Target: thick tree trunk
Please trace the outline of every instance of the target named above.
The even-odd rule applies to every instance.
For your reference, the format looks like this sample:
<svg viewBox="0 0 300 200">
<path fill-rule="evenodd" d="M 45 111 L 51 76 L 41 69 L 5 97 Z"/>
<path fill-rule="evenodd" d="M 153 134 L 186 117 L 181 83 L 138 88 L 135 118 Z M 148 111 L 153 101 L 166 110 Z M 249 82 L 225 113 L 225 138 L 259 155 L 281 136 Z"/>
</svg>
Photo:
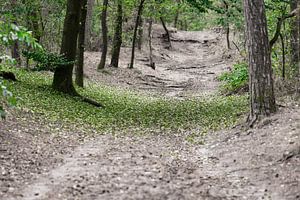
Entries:
<svg viewBox="0 0 300 200">
<path fill-rule="evenodd" d="M 98 66 L 98 69 L 103 69 L 105 67 L 107 54 L 108 48 L 108 36 L 107 19 L 107 14 L 108 0 L 104 0 L 103 3 L 102 14 L 101 18 L 102 34 L 103 43 L 102 50 L 101 60 Z"/>
<path fill-rule="evenodd" d="M 170 34 L 168 29 L 164 21 L 163 17 L 160 17 L 160 20 L 165 31 L 166 32 L 165 35 L 166 38 L 169 46 L 168 47 L 170 50 L 172 48 L 171 39 L 170 38 Z"/>
<path fill-rule="evenodd" d="M 62 40 L 62 44 L 60 53 L 65 56 L 66 59 L 73 62 L 76 58 L 77 41 L 79 28 L 80 8 L 80 3 L 78 3 L 78 0 L 67 0 L 67 9 L 64 24 Z M 52 85 L 54 89 L 59 91 L 73 95 L 77 94 L 73 85 L 72 79 L 72 75 L 73 69 L 74 64 L 68 64 L 70 65 L 61 66 L 56 69 L 54 75 L 53 83 Z"/>
<path fill-rule="evenodd" d="M 91 51 L 92 47 L 91 46 L 91 39 L 90 41 L 92 30 L 92 24 L 93 14 L 93 10 L 95 2 L 95 0 L 88 0 L 87 7 L 87 15 L 86 19 L 85 34 L 85 48 L 87 51 Z"/>
<path fill-rule="evenodd" d="M 117 18 L 115 24 L 115 30 L 113 42 L 112 53 L 111 62 L 110 66 L 115 67 L 117 68 L 119 64 L 119 59 L 122 42 L 122 33 L 123 15 L 123 9 L 122 0 L 118 0 L 117 11 Z"/>
<path fill-rule="evenodd" d="M 250 108 L 249 123 L 251 127 L 259 119 L 264 116 L 268 116 L 276 111 L 276 107 L 275 100 L 272 74 L 271 57 L 270 46 L 268 38 L 267 24 L 266 19 L 264 1 L 262 0 L 244 0 L 244 4 L 246 24 L 247 29 L 248 49 L 249 59 L 250 99 Z"/>
<path fill-rule="evenodd" d="M 140 19 L 142 15 L 143 8 L 145 0 L 140 0 L 140 5 L 139 3 L 138 11 L 136 19 L 134 31 L 133 38 L 132 46 L 131 61 L 129 67 L 131 69 L 133 68 L 134 64 L 135 53 L 135 49 L 137 34 L 138 29 L 140 21 Z"/>
<path fill-rule="evenodd" d="M 85 41 L 85 29 L 87 13 L 87 0 L 82 0 L 81 4 L 80 19 L 79 32 L 78 39 L 77 56 L 76 75 L 75 83 L 80 87 L 82 87 L 84 86 L 84 82 L 83 78 L 84 74 L 84 59 Z"/>
<path fill-rule="evenodd" d="M 299 28 L 300 24 L 300 20 L 299 13 L 296 18 L 292 19 L 290 29 L 291 27 L 291 65 L 293 68 L 296 76 L 299 72 L 300 66 L 300 32 Z M 298 3 L 300 7 L 300 0 L 291 0 L 290 7 L 291 11 L 297 9 Z"/>
<path fill-rule="evenodd" d="M 153 55 L 152 40 L 152 24 L 153 22 L 152 17 L 149 21 L 148 33 L 149 43 L 149 64 L 152 69 L 155 69 L 155 64 L 153 60 Z"/>
<path fill-rule="evenodd" d="M 21 59 L 19 46 L 19 42 L 18 41 L 14 41 L 16 42 L 13 42 L 11 49 L 11 54 L 12 58 L 13 58 L 17 61 L 17 65 L 20 66 L 21 66 Z M 17 0 L 12 0 L 11 3 L 11 5 L 12 9 L 16 7 L 17 5 Z M 13 13 L 14 21 L 12 22 L 16 25 L 18 25 L 17 21 L 17 17 L 15 13 Z"/>
</svg>

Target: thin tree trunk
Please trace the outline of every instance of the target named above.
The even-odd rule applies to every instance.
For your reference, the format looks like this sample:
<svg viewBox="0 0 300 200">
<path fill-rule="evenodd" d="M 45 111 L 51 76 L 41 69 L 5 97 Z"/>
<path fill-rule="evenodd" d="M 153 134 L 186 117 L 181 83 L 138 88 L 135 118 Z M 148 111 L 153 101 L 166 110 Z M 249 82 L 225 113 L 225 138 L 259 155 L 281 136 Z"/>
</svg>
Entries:
<svg viewBox="0 0 300 200">
<path fill-rule="evenodd" d="M 143 26 L 143 19 L 141 15 L 140 19 L 138 33 L 138 49 L 140 50 L 142 49 L 143 39 L 143 33 L 144 35 Z"/>
<path fill-rule="evenodd" d="M 123 5 L 122 0 L 118 0 L 117 11 L 117 18 L 115 24 L 115 31 L 114 35 L 112 53 L 111 62 L 110 66 L 117 68 L 118 68 L 119 63 L 119 59 L 122 42 L 122 33 L 123 15 Z"/>
<path fill-rule="evenodd" d="M 149 64 L 151 68 L 155 70 L 155 63 L 153 61 L 153 55 L 152 40 L 152 26 L 153 20 L 151 19 L 153 18 L 149 19 L 148 35 L 149 41 Z"/>
<path fill-rule="evenodd" d="M 101 19 L 102 33 L 103 42 L 102 51 L 101 60 L 98 66 L 98 69 L 104 69 L 106 62 L 107 53 L 108 49 L 108 36 L 107 19 L 107 14 L 108 0 L 104 0 L 103 3 L 103 7 Z"/>
<path fill-rule="evenodd" d="M 137 15 L 136 20 L 134 31 L 133 38 L 132 46 L 131 61 L 129 67 L 131 69 L 132 69 L 134 65 L 135 51 L 136 40 L 137 36 L 137 32 L 139 24 L 143 9 L 143 7 L 145 0 L 140 0 L 140 5 L 139 3 L 138 11 Z"/>
<path fill-rule="evenodd" d="M 82 2 L 80 14 L 80 23 L 78 39 L 77 56 L 76 75 L 75 83 L 80 87 L 84 87 L 84 59 L 85 41 L 85 29 L 87 13 L 87 0 L 82 0 Z"/>
<path fill-rule="evenodd" d="M 92 26 L 93 14 L 93 10 L 95 2 L 95 0 L 88 0 L 87 7 L 87 15 L 86 19 L 85 34 L 85 48 L 87 51 L 91 51 L 92 47 L 91 46 L 91 39 L 90 41 L 92 30 Z"/>
<path fill-rule="evenodd" d="M 171 49 L 172 47 L 170 36 L 169 30 L 168 29 L 164 21 L 163 17 L 160 17 L 160 20 L 164 29 L 166 33 L 165 35 L 168 43 L 169 44 L 168 48 Z"/>
<path fill-rule="evenodd" d="M 76 59 L 76 55 L 77 43 L 79 27 L 80 9 L 80 3 L 78 3 L 78 0 L 67 0 L 67 8 L 63 31 L 61 51 L 59 52 L 69 61 L 73 61 Z M 54 89 L 65 93 L 73 95 L 78 95 L 73 85 L 72 77 L 73 69 L 74 64 L 69 64 L 64 66 L 60 66 L 56 68 L 52 85 Z"/>
<path fill-rule="evenodd" d="M 281 44 L 282 52 L 282 77 L 284 81 L 285 78 L 285 67 L 286 61 L 285 48 L 285 44 L 283 35 L 280 33 Z"/>
<path fill-rule="evenodd" d="M 262 117 L 271 115 L 272 113 L 276 112 L 276 108 L 273 84 L 271 58 L 270 44 L 268 38 L 267 22 L 266 19 L 264 1 L 262 0 L 244 0 L 244 10 L 246 22 L 247 32 L 248 45 L 249 63 L 249 75 L 250 83 L 249 81 L 250 91 L 250 113 L 248 121 L 250 126 L 253 126 L 254 123 Z"/>
<path fill-rule="evenodd" d="M 224 6 L 225 4 L 226 18 L 227 18 L 225 23 L 226 35 L 227 48 L 230 49 L 231 49 L 230 42 L 230 26 L 229 21 L 228 21 L 230 16 L 229 11 L 229 7 L 228 3 L 224 0 L 223 0 Z"/>
<path fill-rule="evenodd" d="M 175 12 L 174 23 L 174 27 L 177 28 L 178 26 L 178 21 L 180 13 L 180 2 L 181 4 L 180 0 L 176 0 L 177 4 L 176 13 Z"/>
</svg>

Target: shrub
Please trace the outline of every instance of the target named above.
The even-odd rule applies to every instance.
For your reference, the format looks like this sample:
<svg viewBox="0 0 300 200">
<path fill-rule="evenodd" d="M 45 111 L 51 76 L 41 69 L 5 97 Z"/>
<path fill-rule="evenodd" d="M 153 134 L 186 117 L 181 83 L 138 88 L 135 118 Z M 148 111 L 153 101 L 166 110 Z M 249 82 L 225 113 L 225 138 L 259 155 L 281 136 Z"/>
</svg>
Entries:
<svg viewBox="0 0 300 200">
<path fill-rule="evenodd" d="M 247 88 L 248 84 L 249 77 L 248 76 L 249 72 L 248 71 L 248 66 L 246 63 L 242 62 L 234 64 L 233 68 L 230 72 L 226 72 L 219 76 L 218 79 L 220 81 L 224 81 L 224 83 L 222 87 L 223 92 L 236 93 L 242 90 L 243 89 Z"/>
</svg>

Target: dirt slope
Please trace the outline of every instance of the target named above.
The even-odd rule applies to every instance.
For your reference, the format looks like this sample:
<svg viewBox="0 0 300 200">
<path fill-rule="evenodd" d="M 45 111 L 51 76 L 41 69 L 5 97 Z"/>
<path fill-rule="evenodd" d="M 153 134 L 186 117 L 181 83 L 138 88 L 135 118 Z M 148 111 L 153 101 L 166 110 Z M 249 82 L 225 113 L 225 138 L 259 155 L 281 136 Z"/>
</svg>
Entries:
<svg viewBox="0 0 300 200">
<path fill-rule="evenodd" d="M 161 37 L 163 30 L 159 27 L 155 25 L 153 42 L 154 52 L 154 60 L 156 64 L 156 70 L 151 69 L 147 64 L 149 63 L 147 41 L 142 51 L 137 51 L 135 65 L 135 69 L 131 70 L 127 69 L 129 63 L 131 50 L 128 48 L 123 48 L 121 54 L 120 69 L 114 69 L 107 67 L 102 73 L 96 72 L 97 65 L 100 61 L 100 53 L 96 52 L 88 52 L 85 54 L 86 62 L 86 76 L 91 80 L 103 85 L 111 85 L 135 90 L 142 92 L 173 97 L 186 97 L 201 96 L 209 94 L 214 94 L 218 89 L 219 84 L 215 79 L 217 75 L 224 71 L 229 69 L 233 62 L 234 50 L 227 51 L 223 34 L 212 31 L 207 31 L 191 32 L 179 31 L 172 34 L 172 50 L 164 48 L 165 42 Z M 109 66 L 110 61 L 108 58 L 107 62 Z"/>
<path fill-rule="evenodd" d="M 139 136 L 130 133 L 125 136 L 102 135 L 84 139 L 85 130 L 79 130 L 75 127 L 65 127 L 60 123 L 50 124 L 44 120 L 25 112 L 10 120 L 0 122 L 0 199 L 43 200 L 78 199 L 82 200 L 139 199 L 191 199 L 216 200 L 249 199 L 296 200 L 300 198 L 300 105 L 292 104 L 281 110 L 271 118 L 264 121 L 254 130 L 243 131 L 239 128 L 211 134 L 204 138 L 204 145 L 190 144 L 186 139 L 188 132 L 184 135 L 168 135 L 164 134 Z M 173 51 L 160 47 L 160 29 L 156 29 L 155 44 L 157 71 L 145 66 L 147 51 L 137 54 L 136 70 L 125 69 L 128 62 L 128 48 L 122 52 L 121 69 L 116 70 L 109 68 L 103 73 L 97 73 L 94 69 L 98 61 L 99 53 L 87 53 L 87 76 L 93 81 L 103 84 L 132 89 L 148 93 L 173 97 L 184 97 L 199 96 L 216 92 L 218 84 L 215 79 L 216 75 L 229 67 L 231 62 L 224 46 L 221 35 L 212 31 L 200 32 L 179 32 L 173 35 Z"/>
</svg>

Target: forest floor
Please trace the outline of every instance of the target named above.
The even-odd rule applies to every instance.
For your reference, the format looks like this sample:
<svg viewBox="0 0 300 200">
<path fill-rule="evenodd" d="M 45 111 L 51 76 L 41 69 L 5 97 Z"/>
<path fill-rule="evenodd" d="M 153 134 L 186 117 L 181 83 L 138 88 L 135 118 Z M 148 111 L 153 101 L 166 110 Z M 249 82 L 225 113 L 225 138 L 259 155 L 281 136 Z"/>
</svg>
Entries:
<svg viewBox="0 0 300 200">
<path fill-rule="evenodd" d="M 229 199 L 254 199 L 295 200 L 300 199 L 300 108 L 297 102 L 285 101 L 277 114 L 261 122 L 254 129 L 244 130 L 241 126 L 208 134 L 200 143 L 185 140 L 187 135 L 177 134 L 153 134 L 137 135 L 133 133 L 114 135 L 110 134 L 102 135 L 95 133 L 86 138 L 87 131 L 71 125 L 63 126 L 59 123 L 49 122 L 40 117 L 24 111 L 0 123 L 0 199 L 36 199 L 40 200 L 81 199 L 198 199 L 208 200 Z M 213 95 L 218 92 L 219 84 L 215 77 L 229 68 L 234 61 L 234 53 L 226 51 L 223 35 L 213 31 L 173 33 L 173 50 L 166 50 L 161 44 L 160 33 L 158 29 L 154 36 L 156 71 L 147 66 L 147 51 L 138 52 L 135 70 L 126 69 L 129 58 L 129 49 L 122 50 L 121 69 L 108 68 L 99 73 L 95 71 L 100 55 L 92 52 L 86 54 L 88 78 L 99 84 L 119 87 L 159 96 L 163 95 L 172 98 L 187 98 L 205 95 Z"/>
</svg>

